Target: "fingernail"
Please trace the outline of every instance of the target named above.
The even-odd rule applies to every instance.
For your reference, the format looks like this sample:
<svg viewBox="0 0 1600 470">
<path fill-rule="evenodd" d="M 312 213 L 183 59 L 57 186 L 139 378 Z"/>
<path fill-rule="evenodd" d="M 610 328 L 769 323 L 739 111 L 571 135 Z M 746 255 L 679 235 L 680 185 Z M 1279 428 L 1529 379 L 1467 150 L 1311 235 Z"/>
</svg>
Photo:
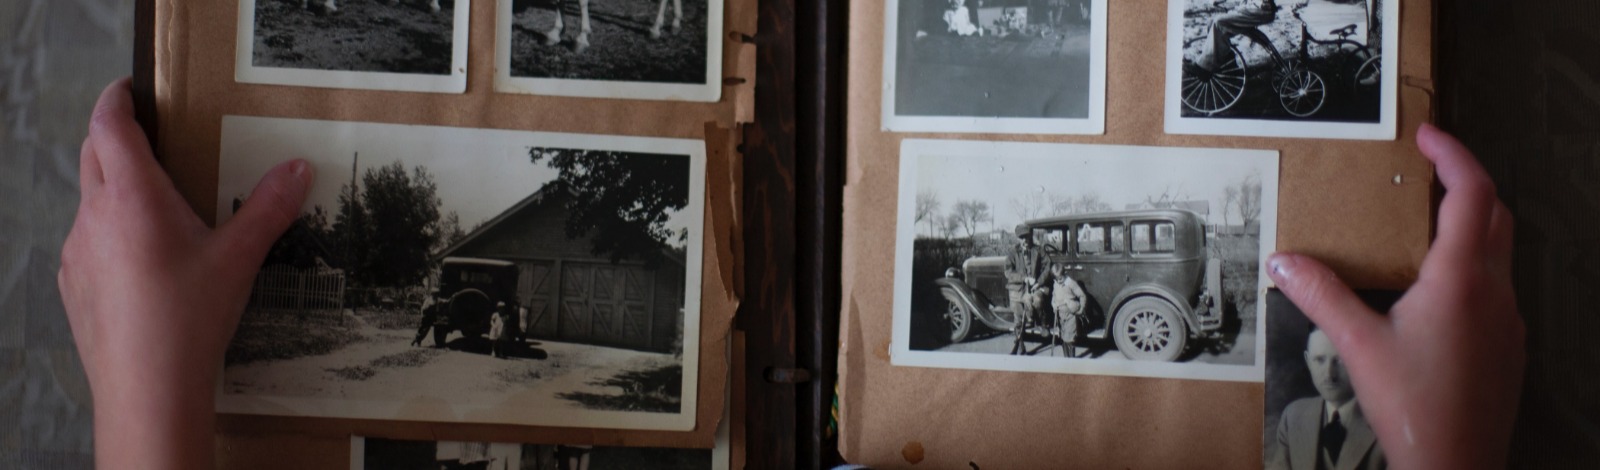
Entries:
<svg viewBox="0 0 1600 470">
<path fill-rule="evenodd" d="M 1293 255 L 1277 253 L 1270 256 L 1268 260 L 1269 275 L 1275 279 L 1292 279 L 1295 262 Z"/>
<path fill-rule="evenodd" d="M 310 181 L 309 168 L 309 164 L 303 160 L 297 160 L 293 162 L 292 161 L 290 169 L 293 176 L 304 185 L 309 185 Z"/>
</svg>

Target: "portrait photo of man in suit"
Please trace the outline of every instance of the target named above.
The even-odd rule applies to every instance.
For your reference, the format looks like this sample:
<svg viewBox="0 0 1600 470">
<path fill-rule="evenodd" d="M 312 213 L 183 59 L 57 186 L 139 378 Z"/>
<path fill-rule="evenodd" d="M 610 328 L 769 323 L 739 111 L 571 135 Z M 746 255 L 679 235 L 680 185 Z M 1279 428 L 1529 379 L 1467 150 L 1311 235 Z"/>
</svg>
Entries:
<svg viewBox="0 0 1600 470">
<path fill-rule="evenodd" d="M 1306 340 L 1304 360 L 1318 395 L 1294 400 L 1283 409 L 1265 455 L 1267 470 L 1384 470 L 1387 466 L 1383 453 L 1362 411 L 1347 371 L 1331 341 L 1325 333 L 1313 327 Z"/>
</svg>

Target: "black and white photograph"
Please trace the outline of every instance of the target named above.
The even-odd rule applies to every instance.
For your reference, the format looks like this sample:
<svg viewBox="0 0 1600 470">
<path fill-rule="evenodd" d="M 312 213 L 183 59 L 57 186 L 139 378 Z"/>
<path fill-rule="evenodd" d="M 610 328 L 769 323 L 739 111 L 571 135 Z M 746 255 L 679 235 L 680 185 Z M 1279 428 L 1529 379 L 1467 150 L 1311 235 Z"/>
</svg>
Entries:
<svg viewBox="0 0 1600 470">
<path fill-rule="evenodd" d="M 1346 367 L 1328 335 L 1320 329 L 1280 291 L 1273 289 L 1265 294 L 1269 321 L 1263 433 L 1263 456 L 1265 470 L 1385 470 L 1387 461 L 1363 412 Z M 1385 311 L 1398 300 L 1400 293 L 1380 291 L 1357 292 L 1368 305 L 1379 311 Z"/>
<path fill-rule="evenodd" d="M 1102 134 L 1104 130 L 1107 20 L 1106 0 L 888 0 L 886 10 L 883 103 L 883 127 L 890 132 L 918 132 L 1068 134 Z"/>
<path fill-rule="evenodd" d="M 351 441 L 351 470 L 640 470 L 727 470 L 730 464 L 726 425 L 719 427 L 716 445 L 713 449 L 697 449 L 560 445 L 405 440 L 352 436 Z"/>
<path fill-rule="evenodd" d="M 227 350 L 218 399 L 219 412 L 231 413 L 684 431 L 695 427 L 705 185 L 704 143 L 695 140 L 626 137 L 230 116 L 224 118 L 217 203 L 219 225 L 247 200 L 258 177 L 290 154 L 308 159 L 319 176 L 297 221 L 271 250 L 258 276 L 235 338 Z"/>
<path fill-rule="evenodd" d="M 240 0 L 235 70 L 236 81 L 247 83 L 334 88 L 445 93 L 464 93 L 466 85 L 470 0 Z"/>
<path fill-rule="evenodd" d="M 714 102 L 721 99 L 724 0 L 497 0 L 496 88 L 497 92 L 605 98 Z"/>
<path fill-rule="evenodd" d="M 892 364 L 910 366 L 1260 382 L 1263 323 L 1258 293 L 1268 284 L 1260 265 L 1275 247 L 1279 155 L 1275 151 L 936 140 L 911 140 L 902 143 L 896 246 Z"/>
<path fill-rule="evenodd" d="M 1396 134 L 1399 0 L 1170 0 L 1169 15 L 1166 103 L 1166 129 L 1167 133 L 1339 139 L 1393 140 Z"/>
</svg>

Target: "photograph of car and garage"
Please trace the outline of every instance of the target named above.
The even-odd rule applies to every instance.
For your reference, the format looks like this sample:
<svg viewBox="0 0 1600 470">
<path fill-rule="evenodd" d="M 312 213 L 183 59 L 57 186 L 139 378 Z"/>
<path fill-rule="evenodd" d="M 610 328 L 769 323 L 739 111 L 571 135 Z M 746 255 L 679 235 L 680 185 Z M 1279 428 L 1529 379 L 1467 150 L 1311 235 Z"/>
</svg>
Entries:
<svg viewBox="0 0 1600 470">
<path fill-rule="evenodd" d="M 392 418 L 417 400 L 436 400 L 454 408 L 440 416 L 403 416 L 423 420 L 581 424 L 586 412 L 690 416 L 692 426 L 694 376 L 698 329 L 698 262 L 704 179 L 690 174 L 703 166 L 703 155 L 673 154 L 677 141 L 351 123 L 231 117 L 225 128 L 221 202 L 236 208 L 248 194 L 247 168 L 272 159 L 243 157 L 276 152 L 307 155 L 321 174 L 302 215 L 268 255 L 226 359 L 222 399 L 269 397 L 299 414 Z M 471 417 L 470 410 L 494 410 L 512 402 L 534 419 L 511 414 Z M 313 153 L 295 153 L 308 147 L 329 149 Z"/>
<path fill-rule="evenodd" d="M 908 140 L 901 149 L 902 181 L 896 256 L 895 362 L 906 365 L 1059 372 L 1259 380 L 1262 324 L 1258 296 L 1263 284 L 1258 261 L 1272 250 L 1276 216 L 1276 152 L 1050 144 Z"/>
</svg>

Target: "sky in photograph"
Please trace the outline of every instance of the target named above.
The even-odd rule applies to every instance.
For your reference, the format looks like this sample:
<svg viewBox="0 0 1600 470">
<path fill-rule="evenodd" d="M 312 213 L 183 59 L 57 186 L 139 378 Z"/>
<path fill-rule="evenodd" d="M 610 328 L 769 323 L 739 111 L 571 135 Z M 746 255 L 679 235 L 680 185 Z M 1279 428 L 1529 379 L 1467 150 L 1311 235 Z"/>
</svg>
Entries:
<svg viewBox="0 0 1600 470">
<path fill-rule="evenodd" d="M 409 169 L 423 165 L 434 179 L 441 204 L 441 217 L 455 211 L 465 232 L 494 217 L 554 180 L 558 174 L 543 161 L 533 165 L 526 151 L 530 145 L 570 148 L 551 141 L 532 138 L 506 138 L 506 133 L 487 134 L 463 129 L 296 120 L 253 121 L 247 125 L 225 126 L 222 157 L 219 166 L 219 222 L 227 219 L 228 200 L 248 194 L 262 174 L 275 165 L 292 157 L 306 158 L 318 173 L 304 210 L 320 205 L 328 212 L 330 225 L 336 213 L 340 188 L 351 181 L 352 163 L 357 161 L 358 174 L 399 161 Z M 678 216 L 666 223 L 675 232 L 686 225 Z"/>
<path fill-rule="evenodd" d="M 1008 229 L 1023 221 L 1012 208 L 1011 200 L 1024 198 L 1031 194 L 1057 194 L 1076 198 L 1087 193 L 1097 194 L 1115 210 L 1125 210 L 1129 204 L 1139 204 L 1168 192 L 1179 196 L 1176 201 L 1209 201 L 1211 223 L 1223 223 L 1224 191 L 1227 186 L 1237 185 L 1248 175 L 1273 176 L 1269 159 L 1227 157 L 1227 151 L 1217 151 L 1215 155 L 1183 154 L 1160 155 L 1160 149 L 1132 153 L 1106 146 L 1033 145 L 976 152 L 934 150 L 920 157 L 916 186 L 919 192 L 928 191 L 940 196 L 940 215 L 948 215 L 958 200 L 979 200 L 989 203 L 996 229 Z M 1239 210 L 1229 207 L 1226 223 L 1240 224 Z M 924 221 L 919 227 L 919 234 L 927 229 Z"/>
</svg>

